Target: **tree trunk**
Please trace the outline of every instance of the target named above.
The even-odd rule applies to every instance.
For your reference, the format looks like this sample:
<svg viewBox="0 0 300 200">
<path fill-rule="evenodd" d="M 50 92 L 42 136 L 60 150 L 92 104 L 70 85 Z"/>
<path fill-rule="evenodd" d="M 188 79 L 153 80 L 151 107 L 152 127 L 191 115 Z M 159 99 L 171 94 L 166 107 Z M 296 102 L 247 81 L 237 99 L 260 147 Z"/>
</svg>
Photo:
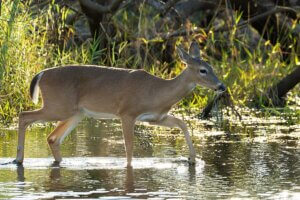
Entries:
<svg viewBox="0 0 300 200">
<path fill-rule="evenodd" d="M 269 105 L 270 103 L 275 106 L 284 106 L 286 102 L 285 103 L 285 98 L 288 92 L 296 86 L 300 81 L 300 67 L 296 67 L 296 68 L 293 72 L 289 74 L 280 81 L 275 85 L 268 89 L 266 96 L 267 96 L 268 100 L 265 105 Z"/>
</svg>

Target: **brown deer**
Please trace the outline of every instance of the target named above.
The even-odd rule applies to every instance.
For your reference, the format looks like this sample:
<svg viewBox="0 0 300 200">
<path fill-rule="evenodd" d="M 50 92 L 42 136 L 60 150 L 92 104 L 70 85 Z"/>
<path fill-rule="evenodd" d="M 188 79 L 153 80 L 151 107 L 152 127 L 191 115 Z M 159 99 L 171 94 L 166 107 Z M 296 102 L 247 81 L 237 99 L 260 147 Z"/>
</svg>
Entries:
<svg viewBox="0 0 300 200">
<path fill-rule="evenodd" d="M 39 121 L 59 121 L 57 126 L 53 132 L 49 135 L 47 140 L 57 164 L 61 162 L 62 158 L 60 154 L 60 145 L 64 139 L 76 126 L 81 121 L 84 116 L 87 116 L 99 119 L 108 118 L 117 118 L 121 119 L 127 159 L 127 166 L 131 166 L 133 151 L 133 144 L 134 126 L 137 121 L 144 122 L 148 122 L 153 125 L 158 125 L 170 127 L 178 127 L 183 131 L 189 150 L 189 163 L 195 163 L 195 151 L 186 124 L 181 120 L 167 113 L 174 105 L 193 90 L 197 84 L 221 92 L 225 91 L 225 87 L 215 75 L 211 66 L 200 58 L 200 52 L 197 44 L 193 42 L 190 47 L 188 55 L 182 48 L 177 48 L 180 58 L 188 66 L 174 79 L 166 80 L 152 75 L 143 70 L 122 69 L 118 68 L 98 66 L 69 66 L 52 68 L 44 70 L 37 74 L 33 79 L 30 86 L 30 94 L 34 103 L 38 103 L 38 97 L 39 87 L 42 94 L 43 104 L 43 108 L 32 111 L 21 112 L 19 116 L 18 144 L 17 151 L 17 156 L 13 163 L 22 164 L 24 157 L 24 150 L 25 132 L 27 127 L 34 122 Z"/>
</svg>

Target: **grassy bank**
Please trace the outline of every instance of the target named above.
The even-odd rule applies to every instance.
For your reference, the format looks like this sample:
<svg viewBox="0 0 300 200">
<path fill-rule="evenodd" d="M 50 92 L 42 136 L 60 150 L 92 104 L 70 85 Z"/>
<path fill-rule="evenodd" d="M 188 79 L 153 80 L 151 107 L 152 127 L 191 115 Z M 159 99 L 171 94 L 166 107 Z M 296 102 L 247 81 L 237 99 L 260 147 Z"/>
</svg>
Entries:
<svg viewBox="0 0 300 200">
<path fill-rule="evenodd" d="M 29 85 L 34 74 L 43 69 L 55 66 L 78 63 L 85 64 L 96 64 L 101 65 L 107 63 L 107 59 L 112 66 L 120 66 L 133 58 L 129 57 L 124 57 L 127 43 L 125 42 L 120 45 L 116 46 L 112 43 L 110 50 L 104 49 L 99 51 L 95 48 L 102 40 L 87 40 L 83 44 L 67 48 L 58 41 L 63 41 L 66 35 L 64 31 L 67 26 L 64 22 L 69 11 L 65 10 L 54 5 L 38 14 L 33 14 L 31 9 L 19 1 L 4 1 L 2 4 L 0 20 L 0 74 L 1 78 L 0 99 L 0 118 L 1 124 L 8 124 L 14 121 L 20 111 L 27 110 L 35 108 L 29 97 Z M 209 32 L 204 34 L 206 41 L 202 52 L 208 51 L 212 47 L 225 47 L 218 50 L 222 53 L 222 59 L 218 60 L 208 56 L 204 56 L 213 67 L 218 75 L 228 87 L 231 94 L 236 105 L 241 106 L 249 106 L 254 101 L 260 102 L 260 99 L 253 99 L 257 96 L 260 96 L 269 87 L 294 69 L 296 63 L 299 62 L 296 54 L 290 55 L 291 61 L 289 64 L 282 62 L 282 54 L 280 50 L 280 43 L 274 46 L 267 41 L 261 42 L 260 47 L 254 50 L 250 47 L 244 44 L 243 38 L 237 37 L 237 30 L 233 29 L 222 37 L 215 38 L 213 32 Z M 181 102 L 179 106 L 199 112 L 213 96 L 213 92 L 202 88 L 197 88 L 192 94 Z M 179 74 L 184 67 L 179 60 L 169 74 L 164 70 L 165 64 L 161 63 L 151 65 L 144 68 L 151 73 L 166 78 L 171 78 Z M 299 85 L 288 95 L 288 100 L 292 103 L 298 98 L 300 86 Z M 288 109 L 281 109 L 286 113 L 300 116 L 299 110 L 295 112 Z M 61 21 L 57 22 L 57 16 L 53 13 L 54 9 L 59 12 Z M 187 43 L 182 38 L 178 38 L 177 43 Z M 247 55 L 241 55 L 241 51 L 246 52 Z M 100 56 L 105 59 L 96 59 Z M 69 31 L 74 29 L 68 27 Z M 297 48 L 292 45 L 291 48 Z M 137 68 L 134 64 L 132 67 Z"/>
</svg>

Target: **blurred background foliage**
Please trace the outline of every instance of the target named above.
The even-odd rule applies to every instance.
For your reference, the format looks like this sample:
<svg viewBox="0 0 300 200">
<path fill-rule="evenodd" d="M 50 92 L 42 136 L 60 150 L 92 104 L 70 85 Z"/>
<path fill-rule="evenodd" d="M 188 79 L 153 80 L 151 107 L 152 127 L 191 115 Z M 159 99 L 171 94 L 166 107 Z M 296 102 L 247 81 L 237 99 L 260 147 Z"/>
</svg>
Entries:
<svg viewBox="0 0 300 200">
<path fill-rule="evenodd" d="M 283 1 L 277 0 L 269 0 L 265 1 L 249 0 L 242 1 L 232 0 L 207 1 L 201 0 L 115 0 L 111 1 L 105 0 L 33 0 L 29 1 L 15 0 L 1 1 L 0 25 L 0 119 L 4 125 L 14 121 L 20 111 L 33 109 L 28 90 L 30 82 L 35 73 L 43 69 L 61 65 L 76 64 L 92 64 L 127 68 L 144 69 L 152 74 L 168 79 L 174 77 L 180 73 L 185 66 L 180 62 L 176 53 L 176 46 L 181 44 L 186 50 L 192 41 L 196 40 L 202 48 L 201 57 L 211 64 L 220 78 L 227 86 L 231 101 L 238 107 L 254 107 L 266 111 L 279 106 L 281 111 L 297 117 L 298 121 L 300 117 L 299 105 L 300 57 L 300 49 L 299 45 L 300 29 L 299 18 L 300 0 Z M 195 114 L 199 113 L 205 106 L 214 99 L 214 92 L 198 87 L 190 96 L 181 101 L 178 107 Z M 272 114 L 279 112 L 272 109 Z"/>
</svg>

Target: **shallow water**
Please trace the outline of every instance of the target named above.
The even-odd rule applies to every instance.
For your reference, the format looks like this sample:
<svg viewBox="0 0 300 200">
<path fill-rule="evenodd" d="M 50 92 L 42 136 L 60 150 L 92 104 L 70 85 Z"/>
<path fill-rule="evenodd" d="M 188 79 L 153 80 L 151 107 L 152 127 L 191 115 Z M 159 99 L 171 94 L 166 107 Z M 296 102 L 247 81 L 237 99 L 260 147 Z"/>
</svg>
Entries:
<svg viewBox="0 0 300 200">
<path fill-rule="evenodd" d="M 276 119 L 260 120 L 260 124 L 256 119 L 248 120 L 242 125 L 232 122 L 225 122 L 222 127 L 217 129 L 211 122 L 195 120 L 187 120 L 190 127 L 193 127 L 192 135 L 197 154 L 197 165 L 189 166 L 186 161 L 188 151 L 182 134 L 176 129 L 155 128 L 138 124 L 135 132 L 133 169 L 126 168 L 125 156 L 121 128 L 118 121 L 101 121 L 89 120 L 81 123 L 73 133 L 65 139 L 61 149 L 64 159 L 59 168 L 51 166 L 53 159 L 46 142 L 47 134 L 54 128 L 50 125 L 46 127 L 34 127 L 27 132 L 25 150 L 25 160 L 23 166 L 17 167 L 13 165 L 0 165 L 0 199 L 116 199 L 270 199 L 300 199 L 300 125 L 289 126 Z M 15 130 L 0 130 L 0 163 L 10 162 L 14 157 L 16 149 L 17 137 Z"/>
</svg>

